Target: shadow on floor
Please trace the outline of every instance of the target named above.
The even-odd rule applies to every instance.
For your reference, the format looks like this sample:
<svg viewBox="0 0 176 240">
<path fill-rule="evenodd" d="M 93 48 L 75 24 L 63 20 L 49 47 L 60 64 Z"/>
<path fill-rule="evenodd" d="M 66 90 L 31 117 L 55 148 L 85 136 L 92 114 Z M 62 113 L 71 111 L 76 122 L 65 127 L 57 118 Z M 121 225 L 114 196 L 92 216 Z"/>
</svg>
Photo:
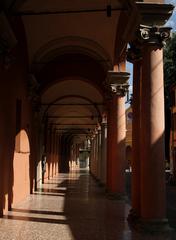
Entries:
<svg viewBox="0 0 176 240">
<path fill-rule="evenodd" d="M 55 178 L 53 179 L 56 184 L 49 184 L 51 181 L 42 186 L 43 188 L 38 189 L 37 196 L 41 194 L 40 202 L 42 209 L 33 210 L 32 208 L 27 209 L 21 208 L 13 208 L 9 215 L 4 217 L 6 219 L 26 221 L 30 222 L 47 223 L 52 224 L 69 226 L 73 238 L 69 238 L 69 240 L 130 240 L 161 240 L 165 239 L 170 240 L 174 238 L 162 238 L 164 237 L 152 238 L 148 237 L 149 235 L 142 236 L 138 233 L 130 230 L 126 219 L 131 206 L 122 200 L 110 200 L 106 198 L 104 189 L 99 187 L 93 178 L 85 171 L 83 172 L 75 172 L 66 176 L 59 178 L 57 183 Z M 174 187 L 167 188 L 168 206 L 168 217 L 171 225 L 175 227 L 176 219 L 176 192 Z M 47 202 L 53 201 L 59 204 L 59 197 L 64 198 L 64 204 L 63 209 L 55 208 L 59 211 L 45 209 L 42 204 L 43 198 L 46 194 Z M 126 187 L 129 199 L 128 202 L 130 202 L 130 181 L 131 177 L 129 173 L 126 177 Z M 65 190 L 61 189 L 63 186 Z M 36 214 L 34 216 L 29 214 Z M 67 238 L 62 240 L 68 240 Z M 34 198 L 36 202 L 35 195 Z"/>
<path fill-rule="evenodd" d="M 167 212 L 167 216 L 170 226 L 176 230 L 176 186 L 172 186 L 166 185 L 166 194 Z M 126 190 L 128 198 L 129 205 L 131 202 L 131 172 L 127 172 L 126 175 Z M 168 174 L 168 173 L 166 173 L 166 182 L 167 184 Z"/>
<path fill-rule="evenodd" d="M 11 211 L 12 212 L 27 213 L 39 214 L 50 215 L 60 215 L 64 216 L 66 215 L 62 212 L 47 211 L 39 210 L 34 210 L 22 209 L 12 208 Z"/>
<path fill-rule="evenodd" d="M 4 215 L 4 217 L 2 218 L 7 219 L 16 220 L 35 222 L 47 223 L 54 224 L 69 224 L 67 220 L 62 220 L 47 218 L 32 217 L 26 216 L 18 216 Z"/>
</svg>

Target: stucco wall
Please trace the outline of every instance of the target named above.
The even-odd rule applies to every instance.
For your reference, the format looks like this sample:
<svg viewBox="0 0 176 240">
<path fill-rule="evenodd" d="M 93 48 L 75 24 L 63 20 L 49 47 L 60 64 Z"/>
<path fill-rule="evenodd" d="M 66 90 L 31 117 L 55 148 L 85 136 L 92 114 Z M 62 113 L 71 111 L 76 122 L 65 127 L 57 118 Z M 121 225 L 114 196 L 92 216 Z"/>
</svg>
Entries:
<svg viewBox="0 0 176 240">
<path fill-rule="evenodd" d="M 1 78 L 0 97 L 0 124 L 1 128 L 0 133 L 0 174 L 1 178 L 0 185 L 0 192 L 2 193 L 2 197 L 0 201 L 0 206 L 1 214 L 6 211 L 14 204 L 23 199 L 30 193 L 30 178 L 32 178 L 32 171 L 30 161 L 30 132 L 32 127 L 30 126 L 31 112 L 30 104 L 27 98 L 26 86 L 27 82 L 27 54 L 23 26 L 19 18 L 9 19 L 12 28 L 18 41 L 18 43 L 12 51 L 11 50 L 10 56 L 12 56 L 10 64 L 4 64 L 4 59 L 0 58 L 0 74 Z M 17 121 L 16 105 L 17 99 L 21 101 L 21 121 L 20 128 L 17 133 L 17 128 L 16 119 Z M 20 143 L 21 145 L 20 149 L 16 150 L 16 140 L 20 141 L 17 134 L 21 135 Z M 28 141 L 28 149 L 26 144 Z M 25 132 L 25 139 L 24 136 L 24 130 Z M 21 129 L 23 132 L 20 133 Z"/>
</svg>

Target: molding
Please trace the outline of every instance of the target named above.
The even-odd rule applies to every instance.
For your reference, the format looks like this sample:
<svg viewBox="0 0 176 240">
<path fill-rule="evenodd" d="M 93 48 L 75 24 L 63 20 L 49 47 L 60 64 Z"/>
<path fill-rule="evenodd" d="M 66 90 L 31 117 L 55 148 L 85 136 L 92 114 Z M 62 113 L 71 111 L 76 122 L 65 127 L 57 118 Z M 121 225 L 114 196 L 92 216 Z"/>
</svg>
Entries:
<svg viewBox="0 0 176 240">
<path fill-rule="evenodd" d="M 146 25 L 152 26 L 156 25 L 161 26 L 165 24 L 172 14 L 174 7 L 173 5 L 169 4 L 152 3 L 136 2 L 137 7 L 139 12 L 141 16 L 141 20 L 140 23 Z"/>
<path fill-rule="evenodd" d="M 110 88 L 112 93 L 116 94 L 117 96 L 121 96 L 121 97 L 125 96 L 128 90 L 129 85 L 128 82 L 130 75 L 130 73 L 126 72 L 120 72 L 108 71 L 106 82 L 107 84 Z"/>
<path fill-rule="evenodd" d="M 145 43 L 152 45 L 157 46 L 161 48 L 165 45 L 167 40 L 170 39 L 171 36 L 170 31 L 171 33 L 171 28 L 169 27 L 159 27 L 155 26 L 153 27 L 144 25 L 140 25 L 138 33 L 138 36 L 139 42 L 140 40 L 143 44 L 147 44 Z"/>
</svg>

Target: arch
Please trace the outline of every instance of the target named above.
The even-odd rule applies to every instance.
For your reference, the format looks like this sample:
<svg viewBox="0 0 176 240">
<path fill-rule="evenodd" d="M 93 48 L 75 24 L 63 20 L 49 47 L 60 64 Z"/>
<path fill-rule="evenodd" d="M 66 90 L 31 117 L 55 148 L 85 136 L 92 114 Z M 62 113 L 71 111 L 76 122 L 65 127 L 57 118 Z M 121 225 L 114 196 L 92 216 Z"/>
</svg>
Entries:
<svg viewBox="0 0 176 240">
<path fill-rule="evenodd" d="M 27 131 L 25 129 L 21 129 L 17 134 L 16 137 L 16 141 L 18 138 L 18 144 L 19 144 L 17 149 L 15 149 L 13 163 L 13 197 L 12 204 L 15 204 L 25 198 L 30 192 L 30 142 Z"/>
<path fill-rule="evenodd" d="M 68 96 L 63 96 L 56 99 L 50 103 L 49 104 L 45 110 L 44 114 L 43 115 L 44 119 L 47 115 L 48 110 L 52 107 L 52 103 L 53 104 L 64 99 L 69 98 L 79 98 L 85 100 L 90 103 L 91 103 L 94 108 L 100 117 L 101 115 L 101 113 L 99 109 L 96 104 L 97 103 L 95 103 L 88 98 L 83 96 L 75 95 L 66 95 Z"/>
<path fill-rule="evenodd" d="M 101 45 L 94 41 L 89 39 L 77 36 L 66 36 L 68 37 L 64 37 L 57 39 L 53 40 L 49 42 L 39 49 L 34 56 L 32 63 L 38 63 L 43 62 L 44 64 L 49 62 L 60 55 L 64 55 L 70 53 L 80 53 L 84 55 L 86 55 L 92 58 L 101 63 L 106 70 L 112 69 L 113 66 L 111 57 L 109 55 Z"/>
<path fill-rule="evenodd" d="M 40 93 L 41 95 L 51 87 L 56 84 L 59 83 L 63 82 L 64 81 L 71 81 L 73 80 L 82 81 L 88 84 L 93 86 L 99 93 L 99 95 L 100 93 L 103 97 L 104 93 L 101 87 L 95 82 L 89 82 L 91 81 L 83 77 L 77 76 L 69 77 L 65 76 L 67 77 L 58 78 L 53 81 L 48 83 L 49 84 L 45 84 L 45 85 L 40 91 Z"/>
<path fill-rule="evenodd" d="M 16 145 L 17 148 L 16 147 L 17 152 L 22 153 L 30 153 L 30 144 L 28 135 L 26 131 L 27 130 L 23 130 L 23 128 L 16 136 L 16 144 L 17 146 L 18 144 L 18 148 Z"/>
<path fill-rule="evenodd" d="M 45 89 L 52 84 L 51 83 L 64 80 L 78 79 L 86 81 L 86 80 L 93 85 L 102 90 L 103 93 L 104 89 L 104 85 L 103 84 L 106 78 L 107 74 L 107 72 L 99 62 L 94 59 L 89 57 L 89 56 L 78 53 L 73 54 L 69 53 L 67 54 L 58 56 L 57 58 L 53 59 L 54 60 L 43 65 L 39 67 L 43 67 L 39 69 L 35 69 L 35 74 L 38 81 L 40 85 L 39 91 L 42 93 L 44 88 Z"/>
</svg>

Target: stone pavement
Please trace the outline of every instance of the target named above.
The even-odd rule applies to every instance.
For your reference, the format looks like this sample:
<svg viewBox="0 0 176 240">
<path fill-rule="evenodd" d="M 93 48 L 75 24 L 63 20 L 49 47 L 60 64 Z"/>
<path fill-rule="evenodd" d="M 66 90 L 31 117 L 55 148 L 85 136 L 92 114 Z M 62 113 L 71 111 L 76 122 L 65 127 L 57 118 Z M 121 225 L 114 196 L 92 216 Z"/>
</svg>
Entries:
<svg viewBox="0 0 176 240">
<path fill-rule="evenodd" d="M 176 239 L 175 234 L 176 233 L 153 235 L 146 233 L 139 233 L 131 230 L 128 225 L 126 218 L 128 214 L 130 207 L 129 203 L 122 200 L 111 200 L 106 197 L 103 188 L 98 187 L 98 186 L 94 179 L 89 175 L 88 171 L 80 171 L 76 170 L 71 172 L 70 174 L 61 174 L 44 184 L 32 195 L 15 207 L 1 220 L 0 227 L 0 240 L 73 240 L 172 240 Z"/>
</svg>

